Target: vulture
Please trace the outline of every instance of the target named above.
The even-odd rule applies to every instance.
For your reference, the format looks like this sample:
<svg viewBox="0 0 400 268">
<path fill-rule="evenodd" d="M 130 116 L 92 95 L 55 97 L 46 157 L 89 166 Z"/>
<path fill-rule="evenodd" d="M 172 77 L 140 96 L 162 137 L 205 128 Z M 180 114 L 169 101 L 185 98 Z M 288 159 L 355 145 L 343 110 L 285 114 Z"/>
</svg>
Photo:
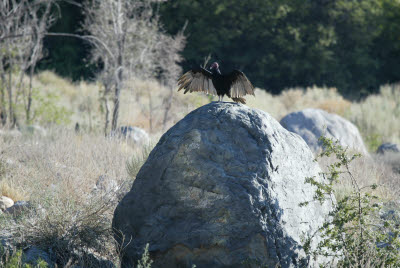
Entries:
<svg viewBox="0 0 400 268">
<path fill-rule="evenodd" d="M 188 92 L 204 92 L 218 97 L 221 102 L 225 94 L 235 102 L 245 104 L 246 100 L 242 97 L 247 94 L 254 95 L 254 87 L 245 75 L 244 73 L 238 70 L 234 70 L 227 74 L 221 74 L 218 63 L 214 62 L 210 67 L 210 71 L 200 67 L 196 68 L 189 71 L 182 75 L 178 80 L 178 91 L 184 88 L 184 95 Z"/>
</svg>

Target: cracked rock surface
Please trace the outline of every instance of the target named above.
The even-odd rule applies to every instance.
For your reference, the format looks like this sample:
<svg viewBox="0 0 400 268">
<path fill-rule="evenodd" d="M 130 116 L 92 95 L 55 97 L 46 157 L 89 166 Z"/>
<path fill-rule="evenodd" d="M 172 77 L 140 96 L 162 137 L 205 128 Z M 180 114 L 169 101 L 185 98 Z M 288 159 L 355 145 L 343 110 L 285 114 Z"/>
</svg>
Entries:
<svg viewBox="0 0 400 268">
<path fill-rule="evenodd" d="M 164 134 L 141 169 L 130 191 L 117 206 L 113 221 L 116 239 L 124 248 L 123 267 L 131 267 L 141 255 L 146 244 L 149 243 L 149 251 L 154 262 L 152 267 L 190 267 L 194 264 L 199 268 L 208 267 L 274 267 L 279 264 L 283 267 L 317 267 L 321 260 L 314 260 L 306 256 L 301 246 L 301 237 L 312 234 L 320 227 L 331 208 L 329 203 L 321 204 L 312 201 L 307 207 L 299 207 L 299 203 L 312 200 L 315 188 L 304 183 L 306 177 L 319 176 L 320 169 L 307 145 L 301 137 L 284 129 L 277 121 L 265 112 L 237 104 L 214 102 L 193 111 Z M 319 241 L 317 236 L 313 245 Z"/>
</svg>

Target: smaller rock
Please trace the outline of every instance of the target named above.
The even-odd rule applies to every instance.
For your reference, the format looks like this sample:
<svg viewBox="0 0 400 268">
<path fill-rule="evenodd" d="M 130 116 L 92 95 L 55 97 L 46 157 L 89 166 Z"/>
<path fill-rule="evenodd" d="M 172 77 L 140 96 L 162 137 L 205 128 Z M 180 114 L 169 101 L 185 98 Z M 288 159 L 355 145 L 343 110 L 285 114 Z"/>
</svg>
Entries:
<svg viewBox="0 0 400 268">
<path fill-rule="evenodd" d="M 71 266 L 71 268 L 81 268 L 88 267 L 84 265 L 90 263 L 91 265 L 91 267 L 108 268 L 116 268 L 115 264 L 111 261 L 104 258 L 100 256 L 98 256 L 89 252 L 85 252 L 85 254 L 80 256 L 79 255 L 80 259 L 85 260 L 83 263 L 79 263 L 75 265 Z"/>
<path fill-rule="evenodd" d="M 14 201 L 12 199 L 5 196 L 1 196 L 0 199 L 0 210 L 5 210 L 13 206 L 14 205 Z"/>
<path fill-rule="evenodd" d="M 24 133 L 25 132 L 26 132 L 30 134 L 42 136 L 44 137 L 47 136 L 47 131 L 42 127 L 38 125 L 28 125 L 22 129 Z"/>
<path fill-rule="evenodd" d="M 11 166 L 15 164 L 15 161 L 13 159 L 7 158 L 5 161 L 5 163 Z"/>
<path fill-rule="evenodd" d="M 149 143 L 150 139 L 149 135 L 148 134 L 145 130 L 138 127 L 125 126 L 121 126 L 118 130 L 110 135 L 115 136 L 121 138 L 126 139 L 127 142 L 131 142 L 135 145 L 145 145 Z"/>
<path fill-rule="evenodd" d="M 113 179 L 111 179 L 104 175 L 100 175 L 98 180 L 97 181 L 95 186 L 94 187 L 94 191 L 109 192 L 116 192 L 119 188 L 119 186 L 117 182 Z"/>
<path fill-rule="evenodd" d="M 13 242 L 14 240 L 12 239 L 12 235 L 10 231 L 2 229 L 1 231 L 0 229 L 0 244 L 3 248 L 5 250 L 9 252 L 12 251 L 13 247 L 12 241 Z"/>
<path fill-rule="evenodd" d="M 49 267 L 53 267 L 51 259 L 48 253 L 41 249 L 35 246 L 31 246 L 30 248 L 24 251 L 24 255 L 23 260 L 24 263 L 28 263 L 34 265 L 36 265 L 40 259 L 46 262 L 48 266 Z"/>
<path fill-rule="evenodd" d="M 340 145 L 344 147 L 348 147 L 361 153 L 365 156 L 369 156 L 368 152 L 364 144 L 360 132 L 354 124 L 338 115 L 329 113 L 323 110 L 310 108 L 291 113 L 282 118 L 280 122 L 282 126 L 288 130 L 301 136 L 313 152 L 316 153 L 320 152 L 323 148 L 319 138 L 322 136 L 338 140 Z"/>
<path fill-rule="evenodd" d="M 5 210 L 8 213 L 13 215 L 14 217 L 17 216 L 21 215 L 24 212 L 28 211 L 31 207 L 31 206 L 30 202 L 26 201 L 16 201 L 14 205 Z"/>
<path fill-rule="evenodd" d="M 382 143 L 377 150 L 377 153 L 380 154 L 384 154 L 388 152 L 395 153 L 400 153 L 400 149 L 398 145 L 393 143 Z"/>
</svg>

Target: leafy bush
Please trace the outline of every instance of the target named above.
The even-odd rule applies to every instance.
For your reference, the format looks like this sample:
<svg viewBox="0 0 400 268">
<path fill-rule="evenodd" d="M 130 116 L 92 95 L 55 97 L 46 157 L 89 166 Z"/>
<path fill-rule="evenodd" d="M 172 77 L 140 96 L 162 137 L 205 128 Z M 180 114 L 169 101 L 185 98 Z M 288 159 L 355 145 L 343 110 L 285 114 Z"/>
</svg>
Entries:
<svg viewBox="0 0 400 268">
<path fill-rule="evenodd" d="M 328 166 L 328 172 L 322 172 L 325 181 L 319 183 L 315 177 L 306 178 L 306 182 L 317 188 L 313 201 L 323 202 L 327 200 L 331 201 L 333 208 L 329 218 L 314 236 L 307 237 L 303 245 L 306 252 L 314 256 L 320 255 L 327 256 L 333 256 L 338 267 L 377 267 L 395 265 L 400 263 L 400 254 L 399 227 L 396 223 L 399 219 L 382 218 L 378 215 L 382 207 L 382 200 L 372 193 L 379 186 L 375 184 L 364 187 L 360 187 L 357 180 L 350 171 L 349 164 L 361 155 L 357 154 L 348 155 L 347 150 L 331 139 L 320 137 L 325 150 L 317 157 L 327 157 L 334 156 L 336 161 Z M 335 201 L 335 185 L 343 178 L 350 180 L 351 190 L 339 200 Z M 316 248 L 312 249 L 311 244 L 317 233 L 321 238 Z M 304 202 L 299 206 L 306 206 L 309 202 Z"/>
<path fill-rule="evenodd" d="M 65 125 L 69 123 L 72 112 L 68 110 L 64 107 L 58 104 L 60 97 L 54 93 L 50 92 L 42 93 L 38 90 L 34 90 L 32 98 L 35 106 L 33 112 L 32 121 L 37 121 L 43 125 L 54 124 L 61 125 Z M 32 123 L 31 121 L 27 123 Z"/>
</svg>

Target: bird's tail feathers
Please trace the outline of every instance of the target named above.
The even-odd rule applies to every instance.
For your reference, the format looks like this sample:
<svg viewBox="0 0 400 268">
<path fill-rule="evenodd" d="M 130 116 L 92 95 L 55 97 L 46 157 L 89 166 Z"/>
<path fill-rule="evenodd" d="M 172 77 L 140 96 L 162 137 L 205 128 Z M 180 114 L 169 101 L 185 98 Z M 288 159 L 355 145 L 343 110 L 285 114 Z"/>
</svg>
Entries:
<svg viewBox="0 0 400 268">
<path fill-rule="evenodd" d="M 235 97 L 237 98 L 232 98 L 233 101 L 239 103 L 246 104 L 246 100 L 244 98 L 240 97 Z"/>
</svg>

